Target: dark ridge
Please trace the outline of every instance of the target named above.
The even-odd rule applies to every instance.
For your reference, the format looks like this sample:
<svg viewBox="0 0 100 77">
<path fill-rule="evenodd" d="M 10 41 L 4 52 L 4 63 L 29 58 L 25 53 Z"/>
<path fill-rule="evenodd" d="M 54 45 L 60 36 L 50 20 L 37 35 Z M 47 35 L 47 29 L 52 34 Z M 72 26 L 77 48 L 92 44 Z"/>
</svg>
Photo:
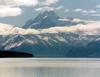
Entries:
<svg viewBox="0 0 100 77">
<path fill-rule="evenodd" d="M 33 57 L 33 55 L 28 53 L 21 52 L 9 51 L 0 51 L 0 58 L 24 58 Z"/>
</svg>

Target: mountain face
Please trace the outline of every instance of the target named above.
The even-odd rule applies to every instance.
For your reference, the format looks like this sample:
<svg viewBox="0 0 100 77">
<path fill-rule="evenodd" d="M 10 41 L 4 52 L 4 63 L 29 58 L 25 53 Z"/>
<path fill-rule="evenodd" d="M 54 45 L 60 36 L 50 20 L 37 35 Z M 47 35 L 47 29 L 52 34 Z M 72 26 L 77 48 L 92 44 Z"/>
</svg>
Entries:
<svg viewBox="0 0 100 77">
<path fill-rule="evenodd" d="M 95 39 L 94 41 L 92 41 L 85 46 L 82 46 L 74 48 L 69 52 L 66 54 L 66 57 L 79 57 L 88 58 L 86 57 L 91 58 L 100 58 L 100 40 L 96 41 Z"/>
<path fill-rule="evenodd" d="M 20 51 L 23 52 L 32 54 L 36 57 L 96 57 L 98 55 L 99 58 L 100 56 L 96 53 L 100 53 L 99 48 L 100 44 L 97 44 L 96 38 L 97 39 L 100 37 L 96 35 L 91 35 L 87 36 L 83 35 L 83 36 L 76 33 L 57 33 L 53 34 L 45 33 L 47 34 L 31 35 L 16 35 L 5 37 L 7 38 L 1 45 L 2 49 L 5 50 L 15 51 L 20 52 Z M 99 43 L 99 40 L 98 41 Z"/>
<path fill-rule="evenodd" d="M 80 23 L 84 23 L 82 22 L 76 22 L 71 20 L 73 19 L 68 18 L 70 19 L 65 19 L 58 16 L 53 10 L 48 10 L 50 11 L 46 10 L 42 12 L 33 20 L 31 19 L 27 21 L 25 25 L 24 24 L 23 28 L 30 28 L 41 29 L 53 27 L 60 26 L 68 26 L 75 25 Z"/>
<path fill-rule="evenodd" d="M 9 25 L 7 28 L 0 26 L 0 29 L 4 28 L 3 31 L 1 29 L 0 31 L 2 34 L 1 36 L 0 34 L 0 50 L 9 51 L 17 52 L 20 53 L 20 52 L 29 53 L 33 55 L 35 56 L 33 57 L 69 57 L 74 58 L 72 57 L 77 58 L 79 57 L 84 58 L 82 57 L 89 58 L 96 58 L 96 57 L 100 58 L 100 31 L 99 23 L 90 23 L 92 24 L 82 25 L 67 27 L 55 27 L 47 29 L 35 29 L 37 30 L 31 29 L 26 29 L 11 27 L 10 29 Z M 3 35 L 3 33 L 4 33 L 6 34 Z M 8 31 L 9 33 L 9 34 L 7 33 Z M 66 31 L 67 30 L 69 31 Z M 37 33 L 38 32 L 40 33 Z M 26 34 L 23 34 L 24 33 Z"/>
</svg>

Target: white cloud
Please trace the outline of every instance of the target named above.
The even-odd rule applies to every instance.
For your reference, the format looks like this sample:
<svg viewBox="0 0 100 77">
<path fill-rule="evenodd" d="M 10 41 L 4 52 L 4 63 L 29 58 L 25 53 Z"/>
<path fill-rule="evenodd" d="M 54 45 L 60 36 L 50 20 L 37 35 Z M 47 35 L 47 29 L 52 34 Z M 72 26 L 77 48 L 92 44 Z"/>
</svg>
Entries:
<svg viewBox="0 0 100 77">
<path fill-rule="evenodd" d="M 96 17 L 100 16 L 100 14 L 83 14 L 85 15 L 94 16 L 98 16 Z"/>
<path fill-rule="evenodd" d="M 38 4 L 38 0 L 0 0 L 0 5 L 5 5 L 9 6 L 7 5 L 12 6 L 23 6 L 21 5 L 28 6 L 34 6 Z"/>
<path fill-rule="evenodd" d="M 49 11 L 53 11 L 54 9 L 54 8 L 46 6 L 47 7 L 41 7 L 34 10 L 37 11 L 46 11 L 44 10 Z"/>
<path fill-rule="evenodd" d="M 78 18 L 75 18 L 71 21 L 76 22 L 78 23 L 79 22 L 87 22 L 84 20 L 82 20 Z"/>
<path fill-rule="evenodd" d="M 82 13 L 88 13 L 88 11 L 87 10 L 83 10 Z"/>
<path fill-rule="evenodd" d="M 35 9 L 35 11 L 42 11 L 44 9 L 42 8 L 39 8 Z"/>
<path fill-rule="evenodd" d="M 97 7 L 95 8 L 100 8 L 100 4 L 95 6 Z"/>
<path fill-rule="evenodd" d="M 61 9 L 65 6 L 61 5 L 56 8 L 54 9 L 59 10 Z"/>
<path fill-rule="evenodd" d="M 69 26 L 59 27 L 53 27 L 45 29 L 24 29 L 16 27 L 11 25 L 5 24 L 0 23 L 0 35 L 12 35 L 19 34 L 23 35 L 32 34 L 37 34 L 52 33 L 67 32 L 71 32 L 75 33 L 75 32 L 80 34 L 80 33 L 85 35 L 89 35 L 100 34 L 100 22 L 95 21 L 93 22 L 89 22 L 86 24 L 85 25 L 81 24 L 71 26 L 67 27 Z"/>
<path fill-rule="evenodd" d="M 84 9 L 77 9 L 73 10 L 76 12 L 80 12 Z"/>
<path fill-rule="evenodd" d="M 71 10 L 67 9 L 63 12 L 66 13 L 70 11 Z"/>
<path fill-rule="evenodd" d="M 48 6 L 56 3 L 60 0 L 44 0 L 46 1 L 40 3 L 43 5 L 47 5 Z"/>
<path fill-rule="evenodd" d="M 12 35 L 19 34 L 23 35 L 30 34 L 39 34 L 39 31 L 34 29 L 24 29 L 13 26 L 14 25 L 4 24 L 0 23 L 0 35 Z"/>
<path fill-rule="evenodd" d="M 76 9 L 73 11 L 78 12 L 85 14 L 92 14 L 98 12 L 95 10 L 88 10 L 80 9 Z"/>
<path fill-rule="evenodd" d="M 95 10 L 92 10 L 88 11 L 88 13 L 96 13 L 96 11 Z"/>
<path fill-rule="evenodd" d="M 17 16 L 22 14 L 22 9 L 18 6 L 34 6 L 38 4 L 38 0 L 0 0 L 0 17 L 4 17 L 13 16 Z"/>
<path fill-rule="evenodd" d="M 92 14 L 92 16 L 100 16 L 100 14 Z"/>
<path fill-rule="evenodd" d="M 14 0 L 17 5 L 22 6 L 20 5 L 30 6 L 34 6 L 38 4 L 38 0 Z"/>
<path fill-rule="evenodd" d="M 86 11 L 88 10 L 84 10 L 82 11 L 83 15 L 94 16 L 100 16 L 100 15 L 99 13 L 98 15 L 96 10 L 90 10 Z"/>
<path fill-rule="evenodd" d="M 10 8 L 12 7 L 7 6 L 4 6 L 0 7 L 0 17 L 15 16 L 21 15 L 22 11 L 20 8 L 16 7 Z"/>
<path fill-rule="evenodd" d="M 46 29 L 42 29 L 40 33 L 53 33 L 66 32 L 70 32 L 77 33 L 85 35 L 93 35 L 97 34 L 100 35 L 100 22 L 96 21 L 92 22 L 93 21 L 89 22 L 89 23 L 84 25 L 82 24 L 75 25 L 68 27 L 67 26 L 63 27 L 54 27 Z"/>
<path fill-rule="evenodd" d="M 60 1 L 58 0 L 42 0 L 44 1 L 40 1 L 39 4 L 38 2 L 39 8 L 35 9 L 35 11 L 44 11 L 45 9 L 48 10 L 59 10 L 63 8 L 63 5 L 59 6 L 56 8 L 50 6 L 50 5 L 55 4 Z"/>
</svg>

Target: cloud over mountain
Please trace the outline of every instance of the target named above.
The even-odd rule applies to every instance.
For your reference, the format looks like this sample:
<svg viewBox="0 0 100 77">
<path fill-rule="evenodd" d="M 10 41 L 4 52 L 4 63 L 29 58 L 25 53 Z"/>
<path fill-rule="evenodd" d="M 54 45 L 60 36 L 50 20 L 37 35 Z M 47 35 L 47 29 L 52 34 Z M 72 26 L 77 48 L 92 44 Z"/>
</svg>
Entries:
<svg viewBox="0 0 100 77">
<path fill-rule="evenodd" d="M 95 34 L 99 35 L 100 31 L 100 22 L 89 22 L 89 23 L 84 25 L 82 24 L 74 25 L 69 27 L 63 26 L 65 27 L 54 27 L 46 29 L 42 29 L 41 32 L 42 33 L 53 33 L 66 32 L 78 33 L 84 35 L 95 35 Z"/>
<path fill-rule="evenodd" d="M 25 29 L 27 30 L 20 28 L 16 27 L 12 25 L 4 24 L 0 23 L 0 35 L 12 35 L 19 34 L 23 35 L 28 34 L 37 34 L 38 32 L 38 30 L 32 29 L 33 30 L 29 29 Z"/>
<path fill-rule="evenodd" d="M 95 21 L 97 22 L 89 22 L 89 23 L 84 25 L 82 24 L 75 25 L 68 27 L 67 26 L 61 27 L 53 27 L 45 29 L 25 29 L 16 27 L 11 25 L 5 24 L 0 23 L 0 35 L 12 35 L 19 34 L 23 35 L 32 34 L 37 34 L 52 33 L 67 32 L 79 33 L 80 35 L 80 33 L 84 35 L 85 33 L 87 35 L 98 34 L 99 36 L 100 32 L 100 22 Z"/>
</svg>

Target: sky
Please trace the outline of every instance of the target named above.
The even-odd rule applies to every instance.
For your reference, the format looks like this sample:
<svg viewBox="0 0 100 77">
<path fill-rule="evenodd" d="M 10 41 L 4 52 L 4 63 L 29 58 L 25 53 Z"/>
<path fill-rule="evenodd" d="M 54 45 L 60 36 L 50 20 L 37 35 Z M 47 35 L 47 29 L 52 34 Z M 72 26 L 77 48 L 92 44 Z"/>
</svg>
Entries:
<svg viewBox="0 0 100 77">
<path fill-rule="evenodd" d="M 21 27 L 30 19 L 34 19 L 43 9 L 43 7 L 49 7 L 53 9 L 54 9 L 55 12 L 60 16 L 65 18 L 69 17 L 74 18 L 78 18 L 88 20 L 98 20 L 99 22 L 100 18 L 100 0 L 0 0 L 0 23 L 11 24 L 11 25 L 15 25 L 19 27 Z"/>
</svg>

